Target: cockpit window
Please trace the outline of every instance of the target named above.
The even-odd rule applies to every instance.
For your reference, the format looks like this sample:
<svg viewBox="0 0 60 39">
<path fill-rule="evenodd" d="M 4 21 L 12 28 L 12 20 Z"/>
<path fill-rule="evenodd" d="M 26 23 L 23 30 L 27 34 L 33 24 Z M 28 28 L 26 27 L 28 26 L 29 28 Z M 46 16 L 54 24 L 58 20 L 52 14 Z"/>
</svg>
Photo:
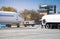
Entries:
<svg viewBox="0 0 60 39">
<path fill-rule="evenodd" d="M 17 15 L 22 18 L 24 18 L 20 15 Z"/>
<path fill-rule="evenodd" d="M 1 16 L 3 16 L 6 17 L 4 16 L 9 17 L 13 17 L 13 15 L 0 15 Z"/>
</svg>

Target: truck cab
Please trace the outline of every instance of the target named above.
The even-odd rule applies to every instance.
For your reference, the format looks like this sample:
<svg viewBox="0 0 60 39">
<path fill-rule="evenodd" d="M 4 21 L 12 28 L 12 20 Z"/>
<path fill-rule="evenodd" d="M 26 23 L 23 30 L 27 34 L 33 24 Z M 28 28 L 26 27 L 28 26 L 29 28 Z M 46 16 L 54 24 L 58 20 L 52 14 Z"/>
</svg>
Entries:
<svg viewBox="0 0 60 39">
<path fill-rule="evenodd" d="M 42 26 L 45 26 L 45 28 L 59 28 L 60 26 L 60 14 L 50 14 L 52 15 L 47 15 L 43 16 L 41 22 L 42 20 Z"/>
</svg>

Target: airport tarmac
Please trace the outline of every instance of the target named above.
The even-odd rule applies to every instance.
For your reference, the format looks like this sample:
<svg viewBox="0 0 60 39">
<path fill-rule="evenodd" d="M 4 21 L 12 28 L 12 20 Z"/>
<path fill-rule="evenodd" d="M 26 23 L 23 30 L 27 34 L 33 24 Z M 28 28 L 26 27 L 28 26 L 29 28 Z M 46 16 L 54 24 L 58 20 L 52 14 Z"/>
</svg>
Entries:
<svg viewBox="0 0 60 39">
<path fill-rule="evenodd" d="M 44 27 L 42 30 L 40 25 L 36 25 L 35 27 L 22 27 L 18 28 L 14 27 L 15 28 L 11 27 L 13 28 L 4 28 L 0 29 L 0 39 L 60 39 L 60 30 L 58 29 L 45 29 Z M 36 26 L 37 26 L 37 27 L 36 28 Z"/>
</svg>

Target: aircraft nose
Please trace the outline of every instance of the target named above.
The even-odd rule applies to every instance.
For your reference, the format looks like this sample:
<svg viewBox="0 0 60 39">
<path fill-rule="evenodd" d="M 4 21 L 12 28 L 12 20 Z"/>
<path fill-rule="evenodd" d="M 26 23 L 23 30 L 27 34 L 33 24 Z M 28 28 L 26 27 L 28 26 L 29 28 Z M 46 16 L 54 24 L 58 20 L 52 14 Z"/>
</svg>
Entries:
<svg viewBox="0 0 60 39">
<path fill-rule="evenodd" d="M 25 19 L 21 19 L 22 23 L 24 20 Z"/>
<path fill-rule="evenodd" d="M 25 19 L 21 18 L 17 21 L 24 22 L 24 20 Z"/>
</svg>

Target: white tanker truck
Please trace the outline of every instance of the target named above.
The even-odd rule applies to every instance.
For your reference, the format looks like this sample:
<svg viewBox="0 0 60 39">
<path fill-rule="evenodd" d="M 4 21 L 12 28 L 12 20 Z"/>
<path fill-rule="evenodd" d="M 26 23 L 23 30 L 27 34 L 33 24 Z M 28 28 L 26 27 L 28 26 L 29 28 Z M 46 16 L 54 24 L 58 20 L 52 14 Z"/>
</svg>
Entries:
<svg viewBox="0 0 60 39">
<path fill-rule="evenodd" d="M 53 29 L 51 28 L 59 28 L 60 30 L 60 14 L 49 14 L 51 15 L 46 15 L 42 17 L 41 21 L 42 27 Z"/>
</svg>

